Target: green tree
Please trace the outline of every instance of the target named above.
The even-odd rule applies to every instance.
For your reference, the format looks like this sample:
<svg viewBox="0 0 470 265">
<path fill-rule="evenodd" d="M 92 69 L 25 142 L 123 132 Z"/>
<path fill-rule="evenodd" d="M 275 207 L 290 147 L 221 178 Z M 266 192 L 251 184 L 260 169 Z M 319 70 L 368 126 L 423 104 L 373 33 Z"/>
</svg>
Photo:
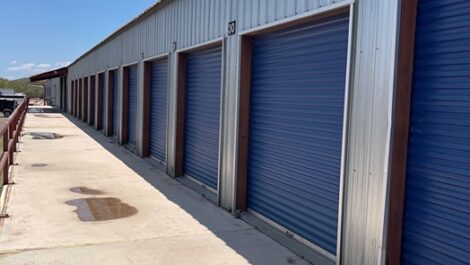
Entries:
<svg viewBox="0 0 470 265">
<path fill-rule="evenodd" d="M 32 98 L 41 97 L 43 96 L 43 92 L 44 92 L 43 86 L 39 85 L 36 85 L 29 83 L 29 80 L 25 78 L 25 79 L 14 80 L 12 81 L 2 78 L 0 78 L 0 88 L 8 88 L 15 89 L 16 92 L 23 93 Z"/>
</svg>

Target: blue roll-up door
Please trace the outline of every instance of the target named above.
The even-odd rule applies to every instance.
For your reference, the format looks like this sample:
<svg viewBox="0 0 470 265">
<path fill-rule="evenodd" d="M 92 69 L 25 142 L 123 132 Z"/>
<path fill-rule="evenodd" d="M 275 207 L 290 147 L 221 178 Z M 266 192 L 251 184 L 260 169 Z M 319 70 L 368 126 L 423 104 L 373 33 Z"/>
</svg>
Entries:
<svg viewBox="0 0 470 265">
<path fill-rule="evenodd" d="M 128 77 L 128 145 L 132 147 L 136 147 L 137 135 L 137 66 L 129 66 Z"/>
<path fill-rule="evenodd" d="M 407 168 L 407 174 L 402 252 L 402 264 L 470 264 L 470 1 L 438 1 L 420 0 L 418 10 L 414 70 Z"/>
<path fill-rule="evenodd" d="M 117 70 L 115 70 L 113 76 L 114 83 L 113 90 L 113 137 L 117 138 L 118 136 L 119 120 L 120 115 L 119 114 L 119 94 L 120 94 L 119 90 L 119 86 L 118 84 L 119 80 L 118 75 L 119 75 Z"/>
<path fill-rule="evenodd" d="M 258 36 L 253 39 L 250 128 L 249 141 L 248 186 L 247 205 L 249 209 L 269 219 L 329 252 L 336 255 L 339 192 L 345 92 L 345 82 L 347 62 L 349 18 L 342 15 L 323 22 Z"/>
<path fill-rule="evenodd" d="M 150 125 L 150 152 L 151 156 L 163 162 L 166 162 L 166 137 L 167 115 L 167 86 L 168 64 L 167 60 L 164 60 L 152 63 L 151 74 L 151 102 Z"/>
<path fill-rule="evenodd" d="M 221 47 L 195 53 L 188 54 L 187 59 L 186 90 L 184 153 L 184 173 L 189 176 L 205 184 L 214 189 L 217 189 L 218 169 L 219 131 L 220 103 L 222 60 Z"/>
</svg>

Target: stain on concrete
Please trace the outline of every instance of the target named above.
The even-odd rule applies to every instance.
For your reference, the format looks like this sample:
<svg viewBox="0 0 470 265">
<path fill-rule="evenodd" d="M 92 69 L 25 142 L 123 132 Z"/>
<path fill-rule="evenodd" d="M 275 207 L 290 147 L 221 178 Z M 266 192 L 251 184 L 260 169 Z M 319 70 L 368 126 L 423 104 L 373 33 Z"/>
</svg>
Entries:
<svg viewBox="0 0 470 265">
<path fill-rule="evenodd" d="M 74 211 L 81 222 L 90 222 L 105 221 L 126 218 L 134 215 L 139 211 L 134 207 L 122 202 L 119 198 L 106 197 L 108 198 L 86 198 L 70 200 L 66 202 L 66 204 L 77 207 Z"/>
<path fill-rule="evenodd" d="M 33 166 L 31 167 L 40 167 L 38 168 L 42 167 L 46 167 L 49 165 L 45 163 L 35 163 L 31 165 Z"/>
<path fill-rule="evenodd" d="M 30 108 L 32 107 L 28 108 L 27 112 L 30 113 L 44 113 L 46 112 L 44 108 Z"/>
<path fill-rule="evenodd" d="M 56 109 L 50 108 L 33 107 L 29 107 L 27 111 L 29 113 L 58 113 L 61 112 Z"/>
<path fill-rule="evenodd" d="M 98 195 L 103 194 L 105 193 L 101 191 L 96 189 L 93 189 L 85 187 L 74 187 L 69 189 L 72 192 L 81 194 L 92 195 Z"/>
<path fill-rule="evenodd" d="M 62 138 L 65 137 L 56 133 L 50 132 L 30 132 L 32 133 L 28 133 L 32 136 L 32 139 L 45 140 L 47 140 L 56 139 Z"/>
<path fill-rule="evenodd" d="M 290 264 L 296 264 L 296 259 L 292 257 L 288 257 L 287 259 L 287 263 Z"/>
<path fill-rule="evenodd" d="M 47 115 L 43 114 L 34 114 L 35 117 L 46 118 L 62 118 L 58 116 Z"/>
</svg>

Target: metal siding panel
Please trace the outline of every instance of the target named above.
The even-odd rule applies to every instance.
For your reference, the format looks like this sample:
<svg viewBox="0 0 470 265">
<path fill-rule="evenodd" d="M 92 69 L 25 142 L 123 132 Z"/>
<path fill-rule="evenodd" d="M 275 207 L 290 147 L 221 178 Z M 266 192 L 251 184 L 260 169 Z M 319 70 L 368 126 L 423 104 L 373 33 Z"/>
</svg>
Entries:
<svg viewBox="0 0 470 265">
<path fill-rule="evenodd" d="M 167 107 L 168 61 L 165 60 L 152 63 L 151 78 L 151 102 L 150 125 L 150 155 L 163 162 L 166 162 L 166 155 L 167 111 Z"/>
<path fill-rule="evenodd" d="M 295 15 L 296 13 L 296 2 L 298 1 L 290 1 L 285 3 L 285 17 L 290 17 Z"/>
<path fill-rule="evenodd" d="M 204 12 L 203 14 L 204 22 L 204 26 L 202 27 L 203 31 L 202 37 L 203 35 L 203 41 L 207 41 L 209 38 L 209 31 L 212 26 L 210 22 L 211 22 L 211 16 L 213 15 L 211 12 L 211 2 L 213 2 L 209 0 L 205 0 L 204 9 L 203 7 Z"/>
<path fill-rule="evenodd" d="M 235 163 L 237 155 L 238 127 L 238 100 L 239 91 L 238 87 L 239 81 L 240 46 L 239 46 L 241 38 L 237 34 L 226 38 L 223 45 L 223 65 L 224 71 L 222 92 L 221 131 L 222 138 L 220 152 L 220 162 L 219 205 L 225 209 L 235 211 L 234 200 L 234 188 L 236 169 Z"/>
<path fill-rule="evenodd" d="M 89 79 L 90 84 L 89 82 L 90 93 L 89 91 L 90 104 L 89 108 L 90 112 L 90 117 L 89 115 L 90 122 L 90 126 L 93 126 L 95 123 L 95 119 L 96 101 L 95 102 L 96 94 L 96 77 L 94 76 L 90 76 Z"/>
<path fill-rule="evenodd" d="M 101 83 L 100 85 L 103 91 L 102 94 L 102 103 L 101 101 L 102 107 L 102 114 L 101 112 L 102 118 L 102 131 L 104 132 L 106 131 L 106 127 L 105 125 L 107 121 L 107 104 L 106 95 L 107 90 L 106 83 L 106 75 L 107 74 L 103 73 L 99 75 L 102 75 L 103 77 L 104 78 L 100 78 Z"/>
<path fill-rule="evenodd" d="M 343 121 L 349 18 L 344 16 L 326 22 L 259 36 L 254 39 L 253 44 L 249 158 L 248 181 L 248 207 L 265 216 L 335 255 L 336 251 L 336 242 Z"/>
<path fill-rule="evenodd" d="M 225 19 L 222 19 L 225 17 L 223 11 L 222 13 L 221 6 L 222 6 L 224 1 L 215 1 L 214 10 L 215 17 L 214 20 L 215 22 L 213 26 L 213 32 L 211 35 L 212 38 L 216 38 L 215 37 L 220 35 L 220 32 L 221 26 L 225 25 Z"/>
<path fill-rule="evenodd" d="M 470 1 L 430 1 L 421 0 L 418 9 L 412 101 L 407 171 L 406 198 L 404 219 L 402 264 L 468 264 L 470 257 L 470 182 L 470 90 L 468 72 L 470 68 L 470 30 Z"/>
<path fill-rule="evenodd" d="M 158 54 L 158 42 L 157 37 L 162 36 L 162 35 L 157 33 L 159 33 L 159 28 L 161 28 L 162 27 L 157 27 L 157 15 L 155 14 L 153 14 L 150 22 L 149 29 L 151 36 L 149 42 L 152 44 L 149 46 L 149 50 L 148 52 L 150 56 L 154 56 L 154 55 Z"/>
<path fill-rule="evenodd" d="M 302 13 L 306 11 L 307 9 L 308 3 L 307 5 L 307 0 L 297 0 L 296 3 L 296 8 L 295 10 L 296 14 Z"/>
<path fill-rule="evenodd" d="M 344 185 L 344 205 L 342 211 L 343 218 L 341 250 L 341 264 L 385 264 L 387 199 L 392 195 L 388 193 L 392 123 L 396 68 L 398 11 L 400 0 L 385 1 L 363 0 L 354 4 L 354 16 L 351 75 L 348 132 L 347 140 Z"/>
<path fill-rule="evenodd" d="M 320 6 L 320 0 L 309 0 L 308 3 L 308 10 L 314 10 L 319 8 Z"/>
<path fill-rule="evenodd" d="M 220 96 L 221 91 L 222 49 L 219 47 L 209 50 L 188 54 L 187 62 L 186 89 L 185 129 L 184 150 L 184 170 L 185 174 L 190 176 L 214 189 L 217 189 L 218 178 L 219 140 Z"/>
<path fill-rule="evenodd" d="M 164 28 L 166 27 L 159 26 L 163 23 L 161 22 L 162 20 L 163 14 L 155 14 L 155 21 L 154 25 L 155 29 L 155 36 L 154 40 L 155 42 L 154 47 L 157 54 L 158 54 L 161 49 L 162 49 L 164 45 L 161 44 L 161 40 L 160 42 L 157 38 L 161 36 L 161 37 L 165 37 L 164 32 Z"/>
<path fill-rule="evenodd" d="M 113 137 L 116 138 L 118 137 L 119 123 L 119 92 L 120 94 L 118 81 L 119 79 L 119 71 L 114 69 L 113 80 L 114 78 L 113 89 Z"/>
<path fill-rule="evenodd" d="M 261 24 L 266 24 L 268 20 L 268 9 L 267 11 L 268 0 L 258 0 L 260 3 L 260 5 L 258 17 L 258 25 L 252 25 L 254 26 L 263 25 Z"/>
<path fill-rule="evenodd" d="M 175 176 L 175 169 L 176 147 L 176 133 L 177 101 L 177 95 L 178 97 L 177 89 L 178 67 L 177 53 L 172 53 L 168 56 L 169 64 L 169 76 L 168 101 L 168 117 L 167 148 L 167 157 L 166 161 L 167 169 L 167 173 L 172 176 Z"/>
<path fill-rule="evenodd" d="M 106 134 L 106 129 L 108 126 L 107 116 L 108 114 L 108 107 L 107 96 L 109 91 L 108 84 L 109 81 L 108 78 L 109 77 L 108 72 L 104 72 L 103 75 L 104 75 L 104 79 L 103 84 L 104 82 L 103 91 L 103 131 L 102 129 L 103 134 Z"/>
<path fill-rule="evenodd" d="M 276 15 L 275 20 L 278 20 L 286 17 L 286 1 L 284 0 L 275 0 L 276 4 L 275 2 Z"/>
<path fill-rule="evenodd" d="M 87 75 L 126 63 L 131 63 L 139 59 L 140 53 L 144 52 L 146 57 L 165 52 L 169 52 L 173 41 L 178 42 L 178 48 L 184 48 L 224 36 L 226 32 L 226 23 L 236 18 L 239 30 L 245 30 L 271 22 L 342 1 L 344 0 L 296 0 L 278 0 L 274 1 L 264 0 L 245 1 L 213 0 L 204 1 L 172 1 L 163 4 L 159 10 L 141 22 L 123 32 L 103 46 L 98 48 L 86 57 L 75 63 L 77 72 L 81 74 Z"/>
<path fill-rule="evenodd" d="M 128 91 L 128 145 L 135 148 L 137 141 L 137 88 L 138 80 L 137 82 L 138 74 L 137 67 L 138 66 L 134 65 L 129 68 L 128 75 L 128 86 L 129 84 Z"/>
<path fill-rule="evenodd" d="M 241 8 L 240 9 L 242 13 L 243 17 L 243 24 L 241 27 L 241 28 L 250 27 L 252 24 L 252 15 L 253 11 L 252 6 L 252 1 L 246 0 L 241 3 L 243 3 L 243 7 Z"/>
</svg>

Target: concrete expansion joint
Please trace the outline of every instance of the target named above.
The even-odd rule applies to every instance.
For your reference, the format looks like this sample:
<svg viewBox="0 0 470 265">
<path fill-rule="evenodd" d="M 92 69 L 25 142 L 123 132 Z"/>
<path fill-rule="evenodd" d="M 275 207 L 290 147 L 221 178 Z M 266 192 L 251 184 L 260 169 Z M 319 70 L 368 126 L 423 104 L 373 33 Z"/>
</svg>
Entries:
<svg viewBox="0 0 470 265">
<path fill-rule="evenodd" d="M 159 237 L 160 236 L 145 238 L 129 240 L 119 240 L 103 242 L 89 243 L 74 244 L 57 246 L 49 247 L 41 247 L 27 248 L 15 249 L 0 251 L 0 256 L 5 255 L 14 254 L 23 252 L 38 251 L 42 251 L 56 249 L 66 249 L 80 247 L 96 246 L 105 245 L 110 245 L 124 243 L 129 243 L 142 242 L 154 240 L 159 240 L 175 238 L 180 238 L 210 234 L 210 232 L 203 233 L 193 233 L 182 235 L 169 236 L 165 236 Z M 220 234 L 239 232 L 245 231 L 256 230 L 253 226 L 249 228 L 244 228 L 222 231 L 214 233 L 212 234 L 217 235 L 222 235 Z M 0 220 L 1 219 L 12 217 L 7 214 L 0 216 Z"/>
</svg>

